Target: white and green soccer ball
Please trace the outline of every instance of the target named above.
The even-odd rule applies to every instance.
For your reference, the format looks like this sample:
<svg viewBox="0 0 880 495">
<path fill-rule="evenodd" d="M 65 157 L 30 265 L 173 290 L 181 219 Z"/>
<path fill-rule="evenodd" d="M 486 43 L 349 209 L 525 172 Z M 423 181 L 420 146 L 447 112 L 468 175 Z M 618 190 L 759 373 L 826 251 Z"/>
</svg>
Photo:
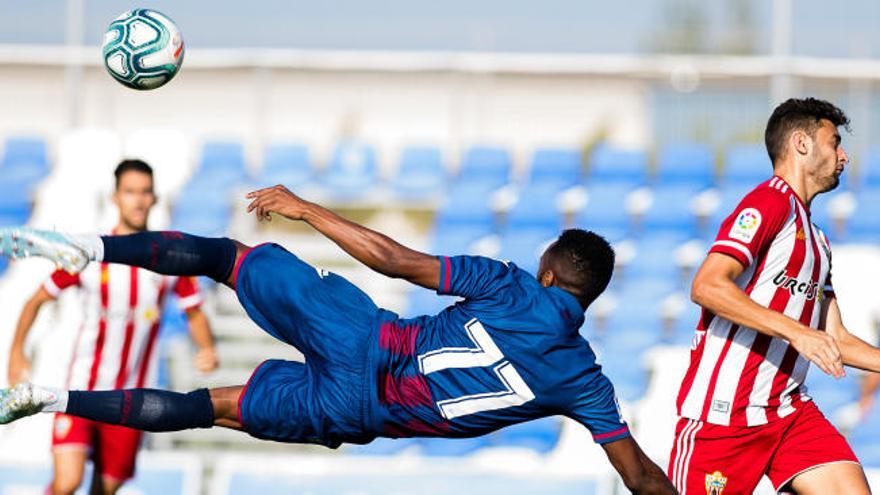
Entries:
<svg viewBox="0 0 880 495">
<path fill-rule="evenodd" d="M 156 11 L 148 9 L 134 9 L 123 14 L 111 22 L 104 36 L 103 49 L 103 60 L 108 72 L 118 81 L 128 87 L 140 90 L 155 89 L 165 84 L 173 78 L 179 70 L 184 58 L 184 44 L 180 31 L 170 18 Z"/>
</svg>

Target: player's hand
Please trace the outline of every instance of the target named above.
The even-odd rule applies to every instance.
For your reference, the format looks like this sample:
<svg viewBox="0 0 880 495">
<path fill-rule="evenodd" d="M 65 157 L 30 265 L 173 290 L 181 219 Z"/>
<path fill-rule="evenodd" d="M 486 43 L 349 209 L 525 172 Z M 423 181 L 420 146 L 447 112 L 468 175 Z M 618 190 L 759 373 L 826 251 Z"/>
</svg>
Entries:
<svg viewBox="0 0 880 495">
<path fill-rule="evenodd" d="M 248 193 L 245 197 L 252 200 L 247 209 L 248 213 L 255 211 L 258 220 L 272 221 L 270 213 L 276 213 L 292 220 L 301 220 L 311 204 L 293 193 L 280 184 L 272 187 L 262 189 Z"/>
<path fill-rule="evenodd" d="M 32 367 L 30 361 L 23 352 L 17 352 L 13 351 L 10 355 L 8 367 L 8 381 L 10 386 L 15 384 L 29 381 Z"/>
<path fill-rule="evenodd" d="M 841 378 L 845 376 L 841 354 L 836 339 L 831 335 L 825 332 L 809 328 L 798 333 L 796 337 L 790 340 L 791 345 L 802 355 L 815 364 L 824 372 L 836 378 Z"/>
<path fill-rule="evenodd" d="M 199 350 L 196 355 L 194 362 L 196 369 L 203 373 L 208 373 L 214 371 L 219 365 L 219 360 L 214 347 L 208 347 Z"/>
</svg>

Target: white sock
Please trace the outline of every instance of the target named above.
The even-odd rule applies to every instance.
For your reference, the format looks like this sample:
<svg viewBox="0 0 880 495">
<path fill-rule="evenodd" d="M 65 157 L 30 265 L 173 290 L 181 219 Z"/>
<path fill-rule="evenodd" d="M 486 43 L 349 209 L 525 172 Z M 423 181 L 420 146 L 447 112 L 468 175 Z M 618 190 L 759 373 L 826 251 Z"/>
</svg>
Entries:
<svg viewBox="0 0 880 495">
<path fill-rule="evenodd" d="M 42 410 L 42 412 L 66 412 L 69 394 L 67 390 L 57 389 L 46 387 L 40 387 L 34 386 L 33 390 L 34 400 L 44 403 Z"/>
<path fill-rule="evenodd" d="M 90 261 L 102 262 L 104 254 L 104 246 L 103 241 L 98 234 L 68 234 L 68 237 L 78 246 L 86 251 Z"/>
</svg>

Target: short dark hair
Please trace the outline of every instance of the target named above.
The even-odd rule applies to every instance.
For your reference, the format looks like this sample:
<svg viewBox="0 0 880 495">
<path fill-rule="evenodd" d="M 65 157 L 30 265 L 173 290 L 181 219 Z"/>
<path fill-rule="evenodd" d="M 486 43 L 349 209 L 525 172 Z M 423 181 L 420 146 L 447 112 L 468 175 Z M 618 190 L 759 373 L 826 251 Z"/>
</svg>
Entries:
<svg viewBox="0 0 880 495">
<path fill-rule="evenodd" d="M 127 172 L 134 171 L 146 174 L 153 178 L 153 170 L 145 161 L 138 159 L 125 159 L 118 164 L 114 172 L 116 189 L 118 189 L 121 177 Z"/>
<path fill-rule="evenodd" d="M 583 303 L 587 306 L 591 303 L 605 290 L 611 279 L 615 262 L 615 254 L 613 249 L 606 239 L 594 232 L 581 229 L 569 229 L 564 231 L 552 245 L 547 249 L 547 253 L 553 266 L 560 272 L 555 274 L 559 280 L 560 287 L 572 293 Z"/>
<path fill-rule="evenodd" d="M 777 159 L 782 157 L 785 150 L 785 144 L 791 132 L 797 129 L 803 130 L 812 137 L 819 127 L 821 119 L 827 119 L 837 127 L 844 126 L 846 130 L 850 132 L 850 120 L 841 109 L 829 102 L 824 100 L 809 97 L 804 99 L 790 98 L 776 107 L 768 120 L 765 132 L 765 143 L 771 162 L 775 163 Z"/>
</svg>

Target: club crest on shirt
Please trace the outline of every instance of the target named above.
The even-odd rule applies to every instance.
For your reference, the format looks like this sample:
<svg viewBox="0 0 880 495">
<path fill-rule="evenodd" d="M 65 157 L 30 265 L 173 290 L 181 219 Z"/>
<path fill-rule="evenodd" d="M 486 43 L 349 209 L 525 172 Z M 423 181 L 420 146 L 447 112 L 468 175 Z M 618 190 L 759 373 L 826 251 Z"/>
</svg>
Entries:
<svg viewBox="0 0 880 495">
<path fill-rule="evenodd" d="M 741 211 L 734 222 L 729 233 L 729 237 L 745 243 L 750 243 L 753 239 L 761 223 L 762 219 L 760 212 L 756 209 L 752 208 L 746 208 Z"/>
<path fill-rule="evenodd" d="M 803 228 L 799 228 L 796 234 L 796 239 L 799 241 L 805 241 L 806 237 L 805 232 Z"/>
<path fill-rule="evenodd" d="M 728 479 L 719 471 L 715 471 L 711 474 L 706 474 L 705 480 L 706 492 L 707 495 L 721 495 L 727 483 Z"/>
<path fill-rule="evenodd" d="M 70 431 L 72 427 L 72 421 L 70 417 L 64 416 L 57 416 L 54 422 L 54 434 L 56 439 L 62 440 L 66 438 Z"/>
</svg>

